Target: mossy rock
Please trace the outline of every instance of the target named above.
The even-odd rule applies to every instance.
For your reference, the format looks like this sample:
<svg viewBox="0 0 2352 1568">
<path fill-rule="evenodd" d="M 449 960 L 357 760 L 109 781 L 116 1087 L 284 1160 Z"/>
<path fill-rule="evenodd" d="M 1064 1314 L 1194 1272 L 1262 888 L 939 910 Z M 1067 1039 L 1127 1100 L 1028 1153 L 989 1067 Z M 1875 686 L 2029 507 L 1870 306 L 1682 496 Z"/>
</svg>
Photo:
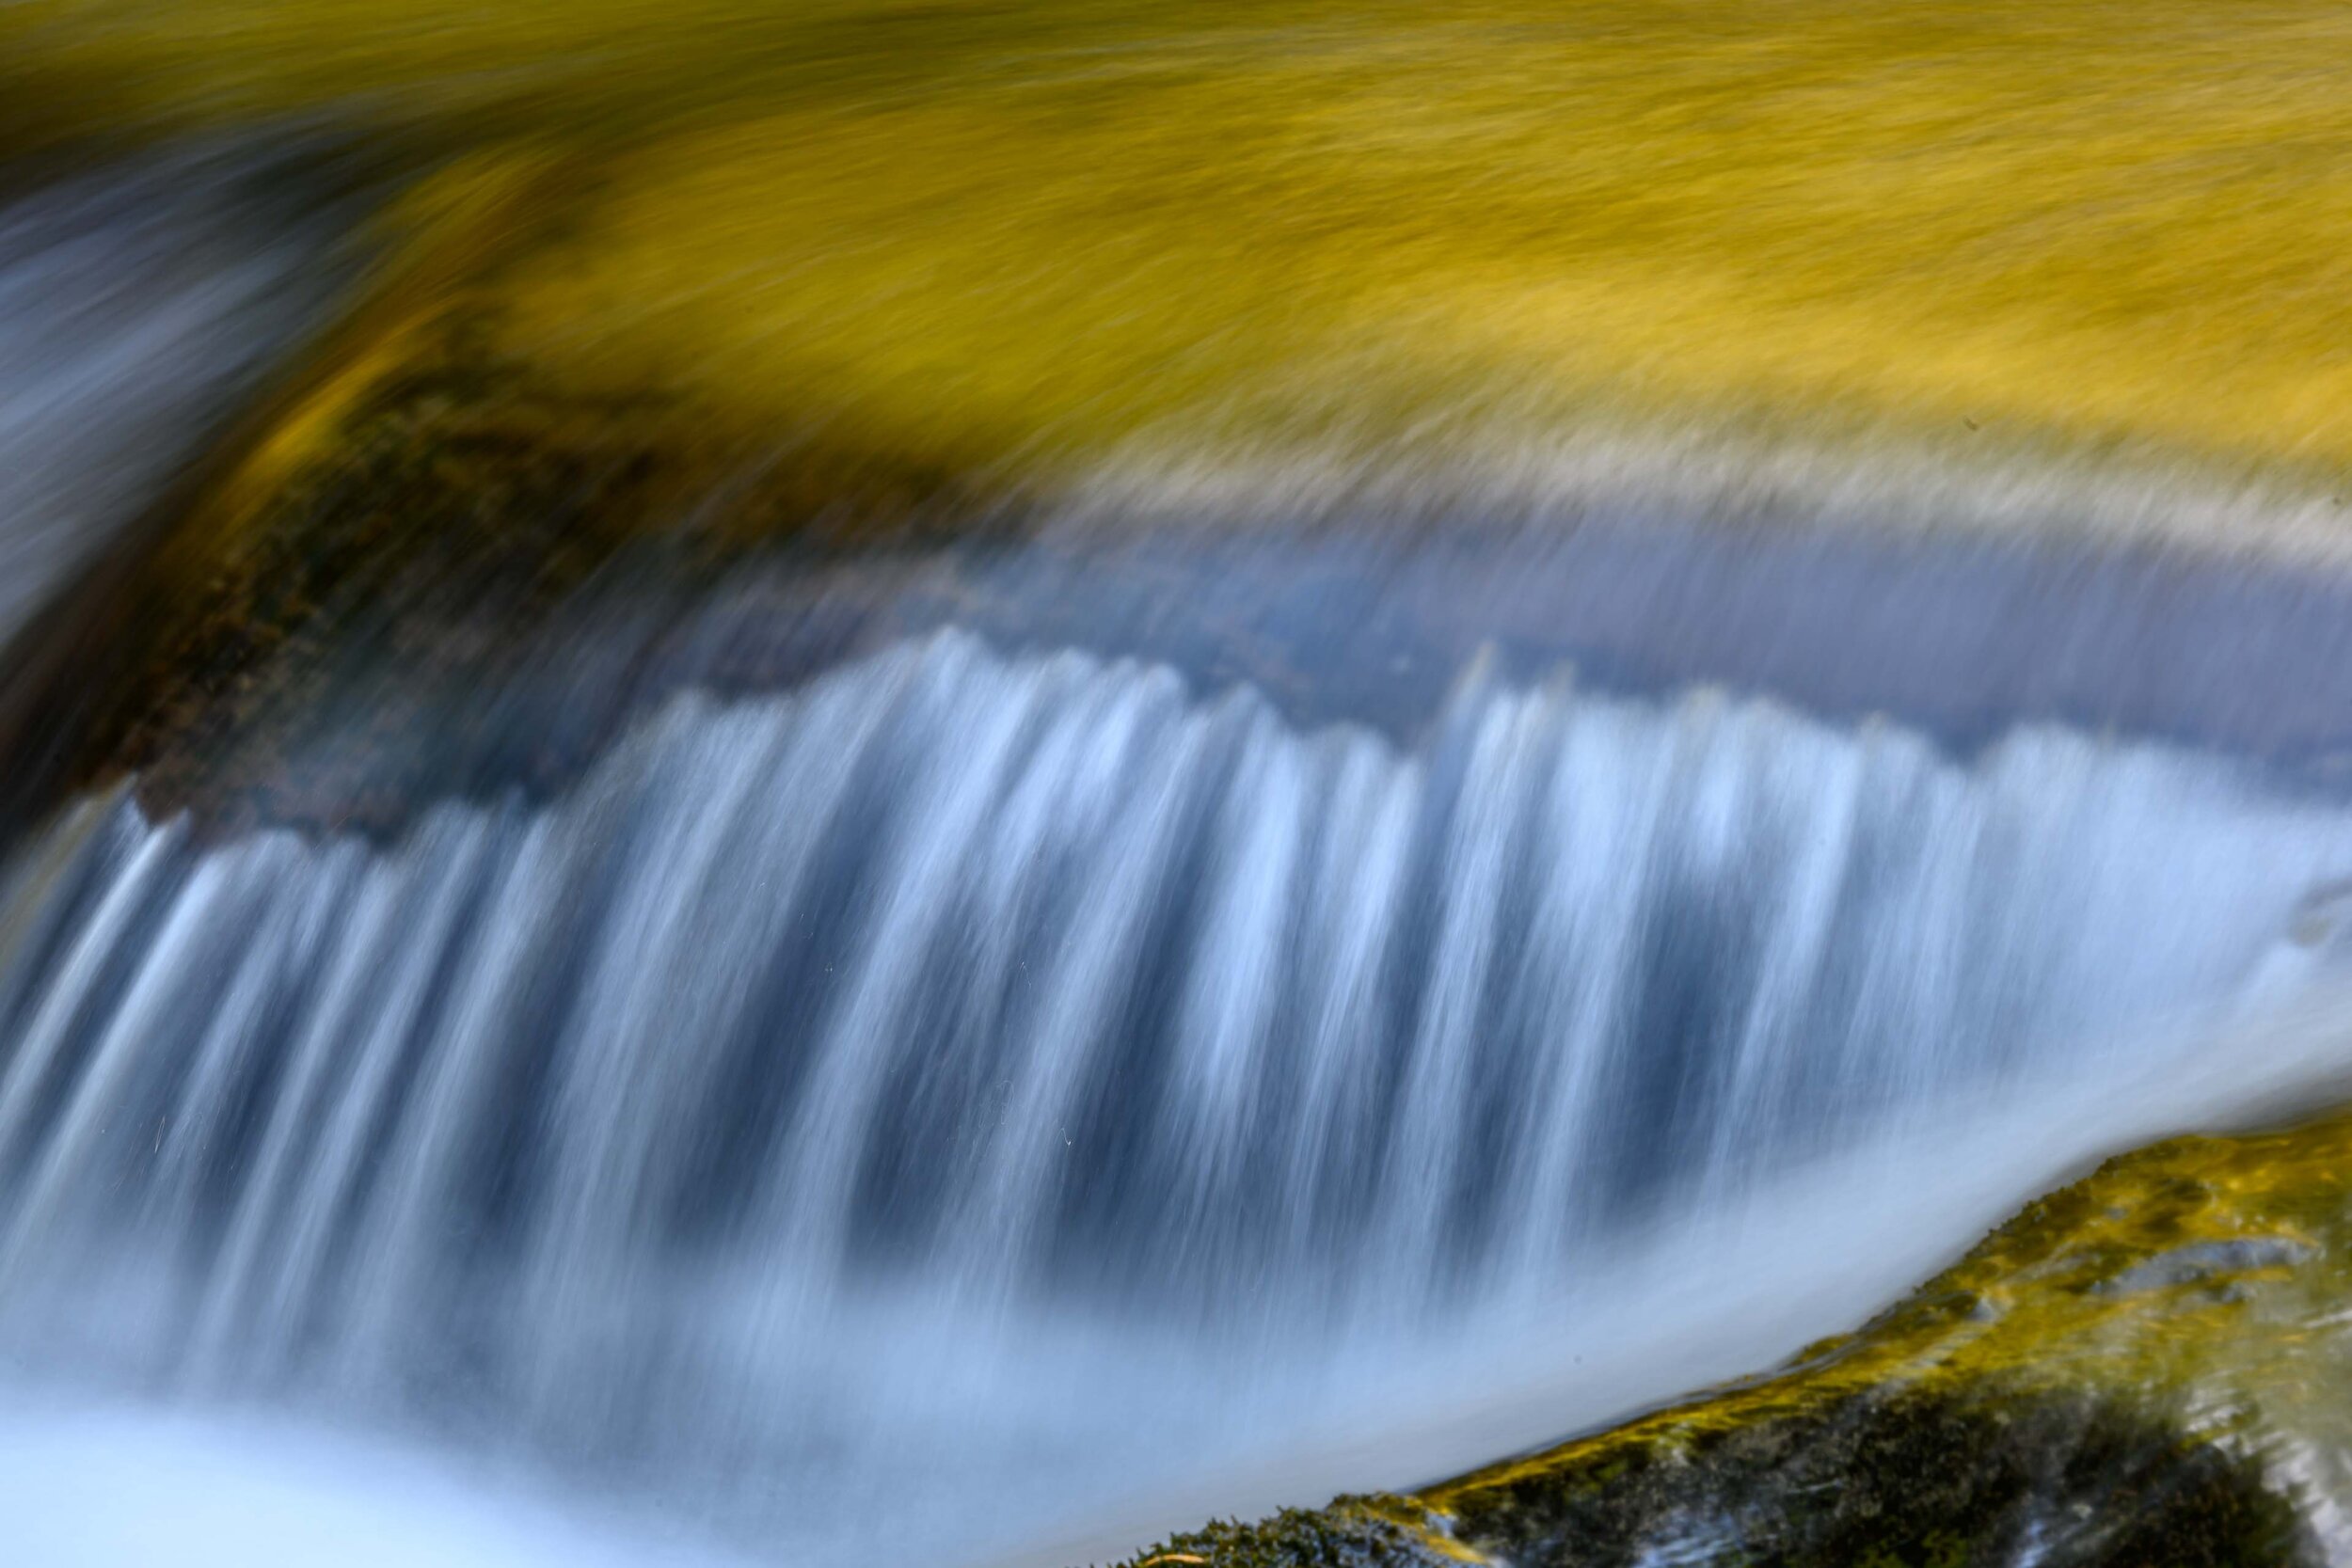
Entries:
<svg viewBox="0 0 2352 1568">
<path fill-rule="evenodd" d="M 1356 1568 L 1365 1563 L 1484 1561 L 1531 1568 L 1660 1568 L 1671 1564 L 1758 1568 L 2252 1568 L 2325 1562 L 2296 1455 L 2342 1446 L 2352 1352 L 2330 1327 L 2352 1286 L 2352 1119 L 2337 1117 L 2281 1132 L 2174 1139 L 2111 1161 L 2090 1177 L 2033 1202 L 1949 1269 L 1854 1333 L 1813 1347 L 1781 1371 L 1710 1391 L 1613 1429 L 1472 1473 L 1410 1497 L 1372 1497 L 1180 1536 L 1124 1565 L 1173 1560 L 1223 1568 Z"/>
<path fill-rule="evenodd" d="M 1492 1560 L 1613 1567 L 1662 1562 L 1712 1562 L 1767 1568 L 1873 1563 L 1918 1568 L 1974 1568 L 2014 1563 L 2222 1565 L 2314 1563 L 2322 1560 L 2295 1504 L 2266 1484 L 2260 1463 L 2218 1441 L 2186 1436 L 2179 1427 L 2111 1395 L 2016 1392 L 1994 1385 L 1959 1393 L 1913 1386 L 1856 1394 L 1804 1413 L 1678 1435 L 1657 1431 L 1551 1470 L 1523 1470 L 1502 1482 L 1452 1493 L 1448 1519 L 1454 1537 Z"/>
<path fill-rule="evenodd" d="M 21 732 L 68 736 L 56 754 L 13 782 L 15 816 L 27 820 L 66 796 L 129 777 L 155 815 L 192 812 L 207 831 L 232 832 L 265 822 L 389 832 L 431 797 L 508 786 L 550 794 L 596 755 L 630 716 L 623 680 L 573 690 L 577 710 L 518 739 L 490 699 L 535 669 L 559 686 L 567 661 L 606 656 L 635 628 L 639 657 L 653 657 L 660 622 L 764 561 L 794 563 L 809 599 L 839 590 L 828 563 L 886 561 L 1020 529 L 1025 513 L 1018 499 L 958 468 L 855 447 L 817 418 L 755 447 L 711 431 L 689 409 L 657 397 L 601 400 L 548 388 L 485 348 L 480 319 L 460 309 L 411 338 L 357 393 L 323 375 L 325 415 L 298 401 L 254 437 L 255 457 L 222 473 L 140 551 L 121 561 L 74 606 L 87 649 L 16 700 Z"/>
<path fill-rule="evenodd" d="M 1323 1512 L 1289 1511 L 1255 1525 L 1217 1524 L 1137 1555 L 1124 1568 L 1184 1562 L 1212 1568 L 1439 1568 L 1465 1560 L 1539 1568 L 1641 1568 L 1668 1564 L 1757 1568 L 1990 1568 L 2026 1562 L 2083 1568 L 2279 1568 L 2326 1560 L 2296 1503 L 2268 1483 L 2259 1461 L 2221 1441 L 2194 1437 L 2112 1397 L 1904 1389 L 1851 1395 L 1811 1411 L 1690 1433 L 1652 1429 L 1601 1441 L 1554 1464 L 1517 1468 L 1503 1481 L 1438 1490 L 1442 1504 L 1417 1498 L 1344 1499 Z"/>
</svg>

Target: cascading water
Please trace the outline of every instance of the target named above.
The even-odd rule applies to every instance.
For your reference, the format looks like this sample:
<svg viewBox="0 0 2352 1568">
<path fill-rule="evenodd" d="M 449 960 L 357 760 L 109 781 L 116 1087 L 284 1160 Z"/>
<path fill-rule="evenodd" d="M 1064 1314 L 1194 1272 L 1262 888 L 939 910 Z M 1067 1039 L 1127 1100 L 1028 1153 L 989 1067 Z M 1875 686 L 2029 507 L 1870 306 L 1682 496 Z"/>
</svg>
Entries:
<svg viewBox="0 0 2352 1568">
<path fill-rule="evenodd" d="M 18 855 L 0 932 L 0 1339 L 22 1371 L 423 1423 L 697 1499 L 779 1550 L 998 1551 L 1050 1538 L 1109 1493 L 1181 1488 L 1354 1412 L 1491 1401 L 1511 1384 L 1429 1378 L 1473 1321 L 1569 1323 L 1506 1377 L 1556 1385 L 1574 1357 L 1619 1362 L 1597 1399 L 1653 1398 L 1739 1366 L 1645 1339 L 1694 1279 L 1770 1325 L 1725 1354 L 1773 1354 L 1869 1305 L 1868 1290 L 1776 1318 L 1757 1247 L 1878 1245 L 1895 1216 L 1884 1290 L 2070 1162 L 2216 1107 L 2210 1088 L 2230 1020 L 2295 1002 L 2328 970 L 2327 884 L 2352 869 L 2352 814 L 2219 757 L 2028 727 L 1965 759 L 1893 722 L 1840 727 L 1706 689 L 1651 702 L 1471 671 L 1418 739 L 1288 721 L 1245 686 L 1207 691 L 1166 667 L 1070 652 L 1011 655 L 952 629 L 901 642 L 778 696 L 673 699 L 556 800 L 440 804 L 392 844 L 272 832 L 215 844 L 119 798 L 90 801 Z M 1437 1448 L 1396 1452 L 1323 1490 L 1484 1456 Z"/>
<path fill-rule="evenodd" d="M 0 7 L 0 1568 L 814 1564 L 1184 1568 L 1595 1568 L 1954 1560 L 2030 1568 L 2352 1561 L 2352 455 L 2344 304 L 2352 30 L 2319 8 L 1843 7 L 1340 7 L 47 2 Z M 1415 1491 L 1438 1541 L 1348 1508 L 1146 1555 L 1164 1532 L 1388 1488 Z M 2168 1140 L 2335 1107 L 2276 1136 Z"/>
</svg>

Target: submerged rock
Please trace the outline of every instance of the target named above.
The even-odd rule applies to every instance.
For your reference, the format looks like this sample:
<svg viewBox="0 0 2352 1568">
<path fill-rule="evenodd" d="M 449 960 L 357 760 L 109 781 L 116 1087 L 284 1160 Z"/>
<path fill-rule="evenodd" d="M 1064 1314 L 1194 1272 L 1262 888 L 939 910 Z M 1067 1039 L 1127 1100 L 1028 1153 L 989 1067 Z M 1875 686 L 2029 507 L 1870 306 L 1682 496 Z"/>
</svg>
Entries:
<svg viewBox="0 0 2352 1568">
<path fill-rule="evenodd" d="M 2239 1240 L 2193 1243 L 2157 1254 L 2096 1287 L 2109 1292 L 2129 1292 L 2215 1281 L 2228 1276 L 2262 1270 L 2291 1267 L 2311 1258 L 2313 1249 L 2304 1243 L 2285 1237 L 2254 1237 Z"/>
</svg>

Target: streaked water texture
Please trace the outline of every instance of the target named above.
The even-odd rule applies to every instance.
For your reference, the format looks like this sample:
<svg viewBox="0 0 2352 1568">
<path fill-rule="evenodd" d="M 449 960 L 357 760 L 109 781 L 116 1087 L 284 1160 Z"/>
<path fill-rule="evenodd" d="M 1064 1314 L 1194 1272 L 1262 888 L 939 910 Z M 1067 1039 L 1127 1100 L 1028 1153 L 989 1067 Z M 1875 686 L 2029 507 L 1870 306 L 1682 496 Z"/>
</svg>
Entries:
<svg viewBox="0 0 2352 1568">
<path fill-rule="evenodd" d="M 264 152 L 224 146 L 161 154 L 45 187 L 0 208 L 0 640 L 5 640 L 81 564 L 92 559 L 177 470 L 195 460 L 258 379 L 316 318 L 350 268 L 335 249 L 352 217 L 281 150 Z"/>
<path fill-rule="evenodd" d="M 2352 1101 L 2352 604 L 2344 504 L 2352 469 L 2352 13 L 2316 5 L 1729 7 L 887 5 L 866 0 L 51 0 L 0 11 L 0 1560 L 634 1560 L 735 1548 L 775 1562 L 1068 1568 L 1202 1519 L 1427 1481 L 1773 1364 L 1899 1298 L 2024 1200 L 2145 1139 Z M 2341 1236 L 2230 1232 L 2251 1200 L 2176 1246 L 2158 1213 L 2041 1304 L 2169 1279 L 2295 1364 L 2273 1381 L 2039 1367 L 2067 1398 L 2165 1401 L 2334 1538 L 2352 1502 L 2321 1346 L 2340 1307 L 2184 1275 L 2218 1257 L 2324 1257 Z M 1679 1502 L 1654 1560 L 1737 1552 L 1749 1515 Z M 2075 1493 L 2049 1492 L 1994 1550 L 2058 1562 Z M 2015 1332 L 2036 1305 L 1969 1288 L 1928 1305 Z"/>
<path fill-rule="evenodd" d="M 1484 1314 L 1611 1296 L 1597 1260 L 1745 1213 L 1778 1181 L 1813 1195 L 1777 1222 L 1833 1226 L 1984 1098 L 2104 1078 L 2116 1098 L 2014 1159 L 2026 1182 L 2140 1126 L 2137 1093 L 2233 1018 L 2294 1000 L 2330 966 L 2333 881 L 2352 866 L 2352 818 L 2331 801 L 2276 798 L 2235 764 L 2024 729 L 1963 765 L 1893 725 L 1837 728 L 1707 690 L 1651 704 L 1469 673 L 1418 745 L 1348 726 L 1295 729 L 1246 688 L 1204 699 L 1167 669 L 1069 654 L 1012 657 L 950 631 L 895 647 L 779 698 L 675 701 L 553 805 L 440 806 L 393 847 L 275 832 L 212 847 L 121 801 L 93 801 L 22 857 L 7 904 L 0 1090 L 0 1327 L 25 1363 L 439 1423 L 866 1543 L 972 1544 L 1040 1495 L 1072 1501 L 1196 1468 Z M 926 1505 L 876 1520 L 916 1465 Z"/>
</svg>

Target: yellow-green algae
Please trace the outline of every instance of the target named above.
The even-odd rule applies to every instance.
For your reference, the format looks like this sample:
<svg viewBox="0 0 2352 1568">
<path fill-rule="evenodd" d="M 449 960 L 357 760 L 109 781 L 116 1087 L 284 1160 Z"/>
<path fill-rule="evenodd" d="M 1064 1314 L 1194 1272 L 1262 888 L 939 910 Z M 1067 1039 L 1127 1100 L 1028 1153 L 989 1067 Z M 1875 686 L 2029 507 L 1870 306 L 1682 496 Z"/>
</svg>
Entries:
<svg viewBox="0 0 2352 1568">
<path fill-rule="evenodd" d="M 1470 1558 L 1520 1565 L 1637 1562 L 1969 1564 L 2010 1561 L 2030 1524 L 2052 1562 L 2271 1564 L 2319 1560 L 2305 1510 L 2328 1507 L 2334 1463 L 2352 1433 L 2352 1117 L 2338 1116 L 2283 1132 L 2177 1138 L 2125 1155 L 2028 1206 L 1949 1269 L 1852 1334 L 1812 1347 L 1780 1371 L 1711 1391 L 1615 1428 L 1406 1496 L 1355 1498 L 1251 1525 L 1219 1525 L 1137 1555 L 1130 1568 L 1159 1559 L 1257 1568 Z"/>
<path fill-rule="evenodd" d="M 574 159 L 594 182 L 495 283 L 505 351 L 567 388 L 678 396 L 745 430 L 822 410 L 876 448 L 1066 476 L 1136 450 L 1330 451 L 1368 457 L 1533 439 L 1595 421 L 1749 431 L 1762 439 L 1920 438 L 1963 451 L 2166 453 L 2328 483 L 2352 455 L 2352 17 L 2324 3 L 1672 4 L 1146 4 L 509 0 L 28 0 L 0 19 L 8 84 L 40 141 L 67 126 L 158 131 L 326 112 L 397 129 L 421 146 Z"/>
</svg>

